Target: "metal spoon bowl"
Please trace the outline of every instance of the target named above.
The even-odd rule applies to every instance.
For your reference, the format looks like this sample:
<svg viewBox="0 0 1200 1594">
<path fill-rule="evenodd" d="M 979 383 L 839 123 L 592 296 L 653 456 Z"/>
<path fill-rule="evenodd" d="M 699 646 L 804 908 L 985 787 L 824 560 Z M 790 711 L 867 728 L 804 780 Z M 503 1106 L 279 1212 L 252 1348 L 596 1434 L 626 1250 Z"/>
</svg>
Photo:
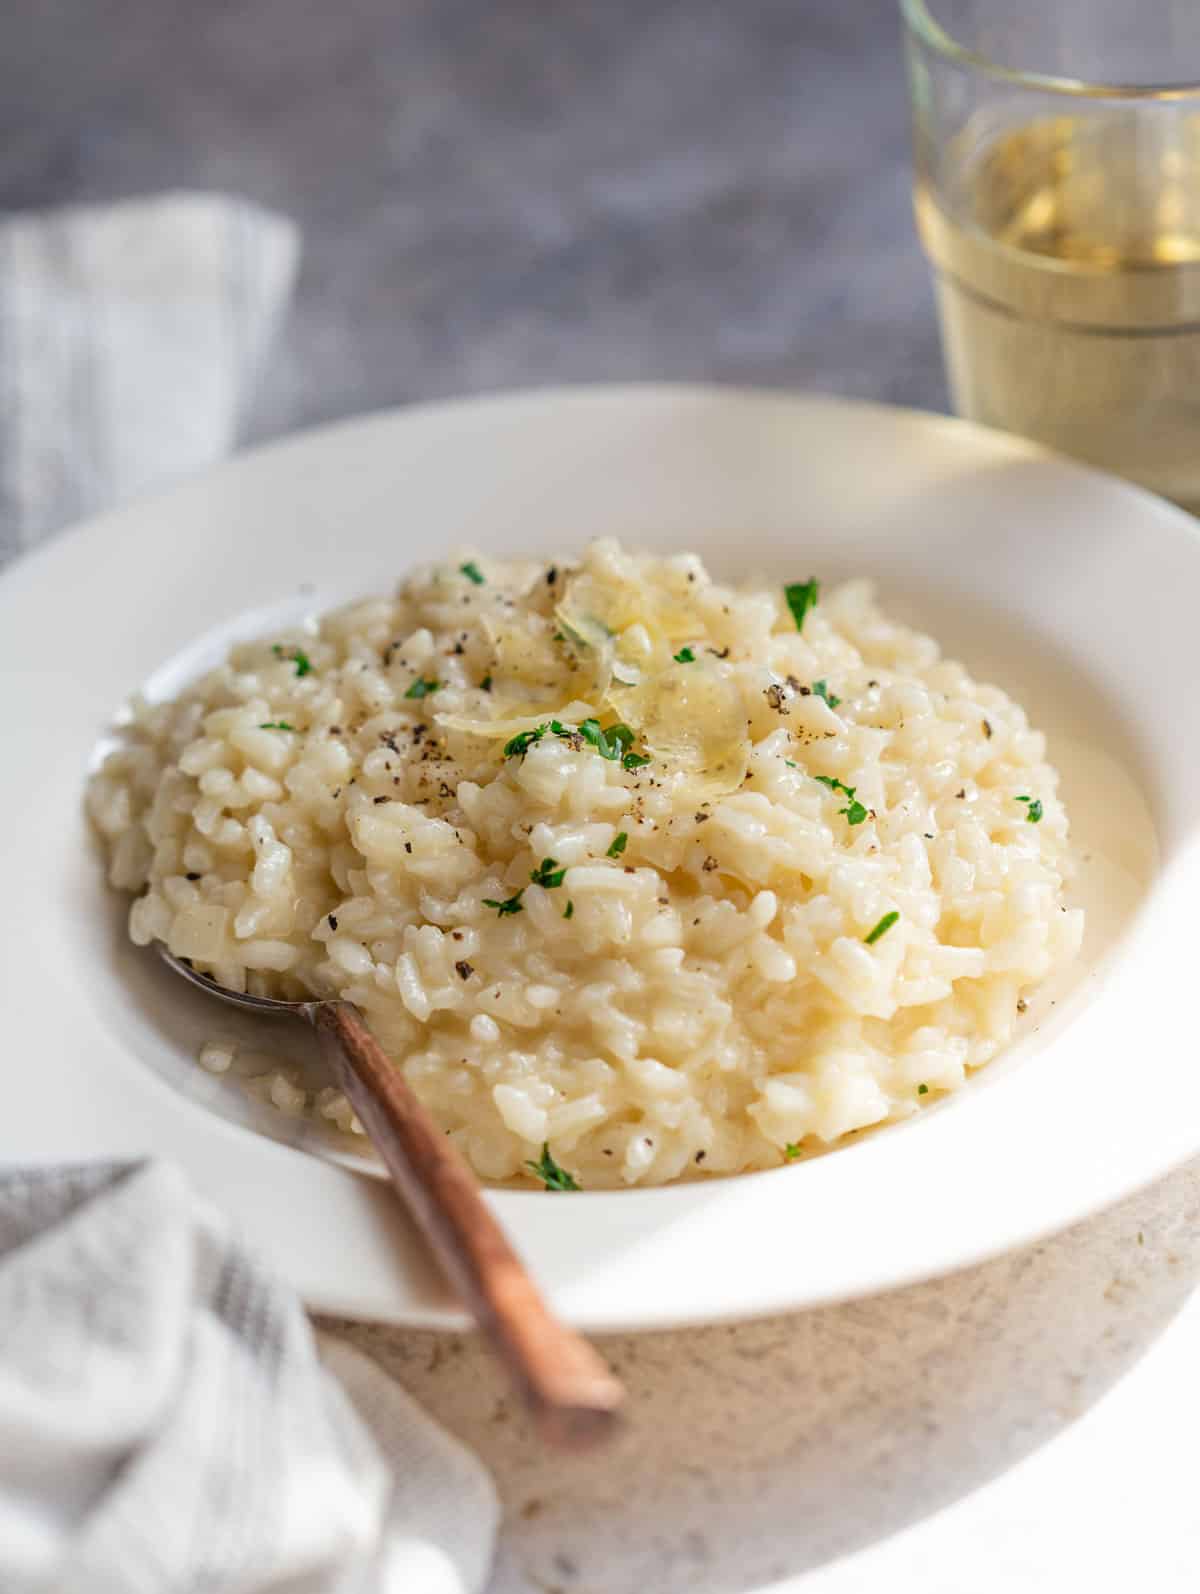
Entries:
<svg viewBox="0 0 1200 1594">
<path fill-rule="evenodd" d="M 315 1029 L 335 1081 L 346 1094 L 440 1266 L 507 1366 L 544 1439 L 565 1448 L 584 1448 L 612 1433 L 625 1392 L 595 1350 L 551 1313 L 490 1208 L 466 1162 L 407 1085 L 399 1068 L 386 1056 L 355 1006 L 342 1000 L 287 1001 L 233 992 L 158 945 L 164 963 L 193 986 L 237 1008 L 263 1016 L 303 1019 Z"/>
</svg>

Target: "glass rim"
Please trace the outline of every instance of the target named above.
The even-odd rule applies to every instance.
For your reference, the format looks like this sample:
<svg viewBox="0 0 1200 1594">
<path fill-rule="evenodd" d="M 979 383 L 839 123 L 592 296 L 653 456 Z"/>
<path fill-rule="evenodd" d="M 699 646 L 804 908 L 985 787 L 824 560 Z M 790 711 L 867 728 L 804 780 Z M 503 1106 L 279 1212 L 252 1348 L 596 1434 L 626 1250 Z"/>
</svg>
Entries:
<svg viewBox="0 0 1200 1594">
<path fill-rule="evenodd" d="M 1094 82 L 1062 75 L 1008 67 L 959 42 L 931 14 L 926 0 L 899 0 L 906 26 L 913 37 L 943 58 L 999 81 L 1073 98 L 1106 99 L 1169 102 L 1200 98 L 1200 82 L 1158 83 L 1139 84 Z"/>
</svg>

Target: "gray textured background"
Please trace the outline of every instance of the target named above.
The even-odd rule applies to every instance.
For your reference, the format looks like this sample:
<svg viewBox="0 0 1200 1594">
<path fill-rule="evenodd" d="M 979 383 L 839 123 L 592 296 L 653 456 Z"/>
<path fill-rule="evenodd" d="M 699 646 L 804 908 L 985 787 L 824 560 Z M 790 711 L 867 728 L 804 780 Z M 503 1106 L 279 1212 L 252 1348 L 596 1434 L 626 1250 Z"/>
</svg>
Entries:
<svg viewBox="0 0 1200 1594">
<path fill-rule="evenodd" d="M 302 227 L 304 252 L 298 302 L 249 428 L 254 436 L 411 398 L 567 380 L 701 377 L 809 387 L 941 408 L 944 398 L 931 296 L 911 223 L 904 77 L 897 16 L 891 0 L 502 0 L 202 0 L 28 0 L 4 25 L 0 55 L 0 208 L 21 208 L 190 185 L 238 191 L 290 214 Z"/>
</svg>

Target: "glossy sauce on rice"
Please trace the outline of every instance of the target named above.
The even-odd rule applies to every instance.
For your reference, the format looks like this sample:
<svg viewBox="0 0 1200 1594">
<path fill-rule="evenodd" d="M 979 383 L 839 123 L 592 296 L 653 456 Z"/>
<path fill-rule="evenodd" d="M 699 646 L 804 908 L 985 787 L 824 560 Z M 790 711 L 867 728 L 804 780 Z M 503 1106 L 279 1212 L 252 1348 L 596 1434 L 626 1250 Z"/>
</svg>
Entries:
<svg viewBox="0 0 1200 1594">
<path fill-rule="evenodd" d="M 462 558 L 414 574 L 394 596 L 360 601 L 306 628 L 235 647 L 227 661 L 172 702 L 135 705 L 132 724 L 89 788 L 88 808 L 109 849 L 111 883 L 134 894 L 129 931 L 139 944 L 159 939 L 230 987 L 286 997 L 339 994 L 357 1003 L 412 1085 L 486 1179 L 515 1178 L 543 1153 L 587 1189 L 770 1167 L 935 1100 L 1011 1040 L 1026 993 L 1079 949 L 1083 916 L 1062 901 L 1071 866 L 1067 822 L 1041 736 L 1005 692 L 976 682 L 929 638 L 888 620 L 866 585 L 723 588 L 692 555 L 644 557 L 602 540 L 576 563 Z M 348 1105 L 331 1089 L 308 1097 L 277 1094 L 352 1129 Z"/>
</svg>

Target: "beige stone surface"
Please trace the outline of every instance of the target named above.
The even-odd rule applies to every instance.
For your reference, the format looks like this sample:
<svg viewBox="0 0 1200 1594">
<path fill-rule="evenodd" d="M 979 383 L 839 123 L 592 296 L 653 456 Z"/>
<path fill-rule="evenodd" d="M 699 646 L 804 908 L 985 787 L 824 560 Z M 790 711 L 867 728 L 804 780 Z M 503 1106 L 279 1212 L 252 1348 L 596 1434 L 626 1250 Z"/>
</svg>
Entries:
<svg viewBox="0 0 1200 1594">
<path fill-rule="evenodd" d="M 491 1594 L 738 1594 L 802 1573 L 797 1587 L 818 1594 L 824 1569 L 954 1507 L 958 1527 L 934 1559 L 939 1565 L 970 1556 L 975 1511 L 980 1535 L 1005 1530 L 989 1506 L 990 1491 L 1011 1471 L 1083 1420 L 1106 1392 L 1147 1357 L 1200 1280 L 1200 1163 L 1048 1242 L 948 1278 L 836 1308 L 741 1325 L 600 1340 L 630 1390 L 629 1428 L 608 1452 L 577 1460 L 542 1452 L 501 1376 L 477 1339 L 340 1323 L 330 1324 L 375 1357 L 488 1462 L 498 1480 L 507 1516 Z M 1155 1454 L 1126 1454 L 1115 1432 L 1110 1469 L 1127 1472 L 1130 1498 L 1154 1487 Z M 1051 1497 L 1039 1519 L 1049 1591 L 1065 1547 L 1055 1532 L 1056 1501 Z M 1157 1553 L 1200 1557 L 1196 1518 Z M 964 1568 L 945 1588 L 971 1593 L 984 1586 Z M 1175 1594 L 1192 1585 L 1163 1579 L 1150 1584 L 1154 1594 Z M 803 1235 L 779 1266 L 803 1268 Z M 1194 1412 L 1200 1378 L 1179 1396 Z M 867 1588 L 890 1573 L 885 1552 Z M 905 1572 L 894 1587 L 927 1592 Z M 1019 1148 L 1014 1148 L 1013 1179 L 1021 1178 Z M 1097 1421 L 1097 1446 L 1108 1430 Z"/>
</svg>

